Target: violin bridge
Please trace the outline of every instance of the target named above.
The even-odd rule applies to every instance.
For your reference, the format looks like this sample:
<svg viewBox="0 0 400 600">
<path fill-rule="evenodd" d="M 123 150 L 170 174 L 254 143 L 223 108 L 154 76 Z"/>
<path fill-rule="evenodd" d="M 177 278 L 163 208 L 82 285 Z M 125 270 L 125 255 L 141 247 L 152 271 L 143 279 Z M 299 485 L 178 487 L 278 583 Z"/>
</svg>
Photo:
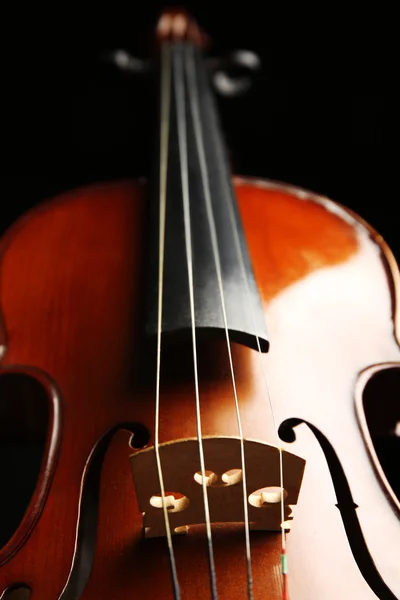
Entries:
<svg viewBox="0 0 400 600">
<path fill-rule="evenodd" d="M 164 500 L 168 513 L 171 533 L 176 534 L 186 533 L 191 525 L 205 524 L 205 517 L 202 485 L 204 480 L 200 468 L 198 439 L 179 440 L 160 444 L 159 449 L 164 485 Z M 240 439 L 235 437 L 207 437 L 202 439 L 206 469 L 205 474 L 211 523 L 244 523 L 243 492 L 243 475 L 241 465 L 241 454 Z M 281 493 L 279 448 L 265 443 L 246 439 L 244 443 L 248 509 L 250 528 L 255 530 L 281 531 Z M 166 536 L 166 526 L 154 447 L 150 447 L 131 455 L 130 460 L 138 503 L 143 516 L 144 535 L 148 538 Z M 291 506 L 297 503 L 305 465 L 304 459 L 282 450 L 284 481 L 284 502 L 285 528 L 289 528 L 291 517 Z"/>
</svg>

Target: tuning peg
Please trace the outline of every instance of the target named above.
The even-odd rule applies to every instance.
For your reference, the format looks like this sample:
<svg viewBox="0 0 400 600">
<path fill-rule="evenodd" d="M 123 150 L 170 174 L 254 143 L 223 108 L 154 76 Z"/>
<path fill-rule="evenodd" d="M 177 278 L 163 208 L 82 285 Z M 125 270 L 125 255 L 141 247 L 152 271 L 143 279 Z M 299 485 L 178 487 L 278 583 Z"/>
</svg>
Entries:
<svg viewBox="0 0 400 600">
<path fill-rule="evenodd" d="M 143 74 L 148 73 L 151 69 L 151 61 L 139 59 L 133 56 L 124 49 L 116 49 L 106 53 L 102 57 L 103 61 L 116 67 L 121 71 L 130 74 Z"/>
<path fill-rule="evenodd" d="M 233 97 L 242 95 L 248 91 L 252 84 L 254 76 L 261 68 L 261 61 L 257 54 L 251 51 L 245 50 L 237 50 L 226 56 L 228 57 L 211 59 L 210 66 L 213 73 L 213 85 L 217 92 L 222 95 L 228 97 Z"/>
<path fill-rule="evenodd" d="M 245 50 L 237 50 L 224 57 L 216 57 L 208 59 L 208 65 L 211 72 L 213 85 L 216 91 L 221 95 L 228 97 L 233 97 L 242 95 L 248 91 L 252 84 L 255 73 L 259 71 L 261 67 L 261 61 L 257 54 L 251 51 Z M 146 74 L 150 72 L 152 68 L 152 64 L 150 60 L 144 60 L 136 58 L 124 49 L 116 49 L 106 53 L 102 57 L 103 61 L 114 66 L 119 70 L 129 75 L 142 74 Z"/>
</svg>

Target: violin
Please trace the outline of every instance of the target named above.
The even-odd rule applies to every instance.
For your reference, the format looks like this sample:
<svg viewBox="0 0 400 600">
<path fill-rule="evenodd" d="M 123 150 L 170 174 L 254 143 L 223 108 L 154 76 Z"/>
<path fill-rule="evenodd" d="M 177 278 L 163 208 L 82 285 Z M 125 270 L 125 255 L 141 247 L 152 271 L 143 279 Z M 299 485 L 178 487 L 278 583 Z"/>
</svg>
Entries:
<svg viewBox="0 0 400 600">
<path fill-rule="evenodd" d="M 400 368 L 397 303 L 400 278 L 394 257 L 382 238 L 355 213 L 329 199 L 284 183 L 232 176 L 205 60 L 208 40 L 194 21 L 182 11 L 165 11 L 156 26 L 159 108 L 154 170 L 148 180 L 101 183 L 67 192 L 31 210 L 7 232 L 1 243 L 0 283 L 2 364 L 1 379 L 23 376 L 26 394 L 40 395 L 47 410 L 47 437 L 38 482 L 18 527 L 0 551 L 0 592 L 2 600 L 155 600 L 254 600 L 393 600 L 400 597 L 400 503 L 380 464 L 367 422 L 363 396 L 386 373 Z"/>
</svg>

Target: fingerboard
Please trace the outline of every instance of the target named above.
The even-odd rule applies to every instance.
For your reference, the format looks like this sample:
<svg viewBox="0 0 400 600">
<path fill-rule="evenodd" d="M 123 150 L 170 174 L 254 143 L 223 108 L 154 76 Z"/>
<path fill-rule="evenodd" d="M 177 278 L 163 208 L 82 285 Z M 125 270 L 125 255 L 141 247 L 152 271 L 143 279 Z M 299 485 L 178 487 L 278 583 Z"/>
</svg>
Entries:
<svg viewBox="0 0 400 600">
<path fill-rule="evenodd" d="M 165 236 L 163 240 L 162 307 L 162 333 L 175 333 L 189 331 L 192 326 L 189 289 L 192 285 L 195 313 L 195 327 L 225 335 L 225 323 L 229 331 L 230 339 L 256 349 L 266 352 L 269 346 L 266 325 L 260 297 L 255 280 L 235 195 L 225 145 L 206 66 L 200 49 L 189 42 L 166 42 L 161 49 L 160 132 L 153 175 L 149 192 L 149 231 L 147 259 L 148 288 L 146 322 L 146 330 L 149 336 L 156 335 L 158 327 L 160 248 L 160 204 L 165 200 Z M 188 261 L 188 230 L 185 226 L 185 214 L 190 226 L 189 255 Z M 192 283 L 188 276 L 188 269 L 192 269 Z"/>
</svg>

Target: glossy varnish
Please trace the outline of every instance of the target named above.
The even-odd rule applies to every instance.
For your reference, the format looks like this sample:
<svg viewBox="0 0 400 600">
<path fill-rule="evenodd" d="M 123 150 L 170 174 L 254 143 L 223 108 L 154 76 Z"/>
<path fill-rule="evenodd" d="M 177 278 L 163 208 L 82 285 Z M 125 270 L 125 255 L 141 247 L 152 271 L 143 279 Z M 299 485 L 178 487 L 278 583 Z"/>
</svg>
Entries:
<svg viewBox="0 0 400 600">
<path fill-rule="evenodd" d="M 11 230 L 3 241 L 0 280 L 4 354 L 1 368 L 28 371 L 46 387 L 51 408 L 47 458 L 36 491 L 21 526 L 0 555 L 0 591 L 17 582 L 31 586 L 33 600 L 56 600 L 61 596 L 73 567 L 82 487 L 96 447 L 106 434 L 124 424 L 111 440 L 101 474 L 97 536 L 93 567 L 81 600 L 173 599 L 165 539 L 144 540 L 129 463 L 132 424 L 141 423 L 148 428 L 152 445 L 154 432 L 155 355 L 142 336 L 145 190 L 137 184 L 122 181 L 70 193 L 30 213 Z M 264 358 L 277 424 L 292 417 L 310 422 L 330 441 L 345 471 L 368 548 L 385 583 L 400 597 L 400 581 L 396 551 L 400 546 L 398 509 L 375 468 L 356 413 L 355 392 L 359 372 L 374 364 L 400 360 L 394 322 L 397 276 L 390 253 L 375 233 L 348 212 L 323 198 L 268 182 L 236 180 L 236 191 L 252 264 L 270 332 L 271 350 Z M 284 448 L 306 459 L 305 475 L 288 542 L 290 600 L 376 599 L 354 560 L 342 521 L 325 456 L 313 433 L 303 424 L 296 428 L 297 439 Z M 199 366 L 203 435 L 238 435 L 225 341 L 208 338 L 199 340 Z M 168 353 L 163 354 L 160 442 L 196 436 L 193 373 L 190 351 L 168 340 Z M 244 437 L 277 444 L 258 353 L 243 346 L 232 345 Z M 219 599 L 247 598 L 243 525 L 213 527 Z M 186 536 L 173 536 L 182 598 L 197 600 L 210 598 L 207 554 L 203 529 L 197 526 Z M 280 576 L 280 533 L 253 532 L 251 540 L 255 599 L 282 599 Z"/>
</svg>

